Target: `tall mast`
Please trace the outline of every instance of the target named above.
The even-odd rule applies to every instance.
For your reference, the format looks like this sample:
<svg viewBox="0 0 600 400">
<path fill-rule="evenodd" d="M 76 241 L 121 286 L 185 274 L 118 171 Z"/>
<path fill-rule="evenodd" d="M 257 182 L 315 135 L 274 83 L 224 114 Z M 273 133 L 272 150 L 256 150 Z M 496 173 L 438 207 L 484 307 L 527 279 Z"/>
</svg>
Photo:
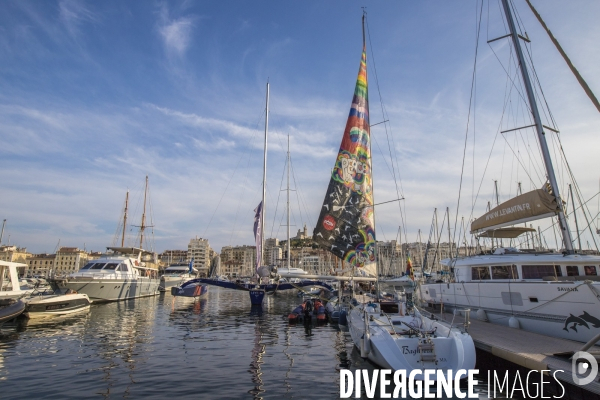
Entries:
<svg viewBox="0 0 600 400">
<path fill-rule="evenodd" d="M 267 159 L 267 148 L 268 126 L 269 102 L 269 84 L 267 81 L 266 94 L 265 124 L 264 147 L 263 177 L 262 209 L 262 215 L 260 223 L 261 225 L 261 250 L 260 259 L 263 263 L 264 249 L 264 224 L 266 212 L 266 181 Z"/>
<path fill-rule="evenodd" d="M 128 209 L 128 203 L 129 189 L 126 194 L 126 198 L 124 211 L 123 224 L 123 230 L 122 234 L 121 247 L 124 247 L 124 242 L 126 230 L 126 226 Z"/>
<path fill-rule="evenodd" d="M 148 176 L 146 176 L 145 188 L 144 199 L 143 212 L 141 224 L 140 229 L 140 249 L 144 248 L 143 247 L 143 240 L 145 225 L 146 202 L 147 197 L 148 181 Z"/>
<path fill-rule="evenodd" d="M 289 273 L 290 265 L 291 250 L 290 241 L 290 156 L 289 145 L 290 139 L 288 133 L 287 160 L 288 165 L 287 172 L 287 267 Z"/>
<path fill-rule="evenodd" d="M 570 254 L 574 253 L 571 233 L 568 226 L 561 199 L 557 182 L 546 139 L 530 79 L 518 36 L 509 5 L 508 0 L 502 0 L 503 6 L 517 56 L 530 107 L 537 133 L 549 182 L 557 202 L 559 226 L 562 232 L 563 242 L 566 252 Z"/>
<path fill-rule="evenodd" d="M 4 231 L 5 225 L 7 220 L 5 219 L 3 220 L 2 229 L 0 233 L 0 244 L 1 246 Z"/>
</svg>

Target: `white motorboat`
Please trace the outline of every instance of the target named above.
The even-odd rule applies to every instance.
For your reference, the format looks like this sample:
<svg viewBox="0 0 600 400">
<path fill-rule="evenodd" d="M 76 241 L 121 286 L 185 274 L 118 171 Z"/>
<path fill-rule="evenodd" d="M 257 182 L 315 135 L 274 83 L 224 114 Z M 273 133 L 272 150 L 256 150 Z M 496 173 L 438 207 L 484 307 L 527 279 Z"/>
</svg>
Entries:
<svg viewBox="0 0 600 400">
<path fill-rule="evenodd" d="M 87 294 L 81 293 L 53 294 L 47 294 L 42 293 L 22 299 L 26 303 L 25 314 L 30 318 L 62 315 L 66 315 L 89 310 L 91 302 Z"/>
<path fill-rule="evenodd" d="M 158 295 L 159 280 L 154 269 L 147 268 L 142 260 L 142 254 L 153 254 L 137 248 L 108 247 L 113 253 L 108 253 L 99 258 L 89 262 L 77 272 L 71 274 L 64 278 L 50 278 L 49 281 L 53 288 L 63 292 L 69 290 L 88 295 L 91 303 L 115 301 Z M 137 257 L 129 256 L 129 254 L 137 254 Z"/>
<path fill-rule="evenodd" d="M 160 278 L 159 291 L 164 292 L 169 291 L 171 287 L 178 286 L 187 281 L 196 277 L 198 273 L 198 270 L 187 263 L 175 263 L 166 268 L 163 275 Z"/>
<path fill-rule="evenodd" d="M 494 251 L 486 254 L 442 260 L 441 264 L 449 274 L 443 275 L 437 281 L 431 280 L 421 285 L 419 292 L 423 301 L 432 305 L 443 304 L 445 308 L 468 307 L 478 311 L 476 316 L 483 320 L 551 336 L 586 342 L 600 334 L 600 284 L 598 275 L 600 271 L 600 257 L 575 253 L 573 240 L 547 142 L 545 129 L 553 130 L 542 123 L 521 43 L 524 34 L 518 32 L 512 17 L 511 8 L 507 0 L 503 0 L 504 13 L 510 33 L 502 38 L 511 38 L 515 55 L 528 101 L 527 109 L 531 112 L 532 125 L 513 129 L 508 131 L 534 128 L 543 159 L 544 179 L 543 188 L 519 195 L 490 210 L 471 223 L 471 233 L 500 243 Z M 525 251 L 501 245 L 501 240 L 514 240 L 522 234 L 531 233 L 534 229 L 522 227 L 522 223 L 555 216 L 565 249 L 560 253 L 548 251 Z M 519 96 L 523 98 L 523 92 L 519 91 Z"/>
</svg>

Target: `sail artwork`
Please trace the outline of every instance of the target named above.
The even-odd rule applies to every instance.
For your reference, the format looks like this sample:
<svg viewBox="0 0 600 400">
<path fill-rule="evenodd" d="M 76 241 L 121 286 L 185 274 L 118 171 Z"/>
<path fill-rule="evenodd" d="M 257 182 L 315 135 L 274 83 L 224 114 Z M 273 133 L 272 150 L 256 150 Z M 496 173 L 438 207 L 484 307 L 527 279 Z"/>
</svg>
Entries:
<svg viewBox="0 0 600 400">
<path fill-rule="evenodd" d="M 317 243 L 354 267 L 360 268 L 368 275 L 375 275 L 375 237 L 373 207 L 373 191 L 372 180 L 367 75 L 365 40 L 363 36 L 363 48 L 359 71 L 349 116 L 318 221 L 312 237 Z"/>
</svg>

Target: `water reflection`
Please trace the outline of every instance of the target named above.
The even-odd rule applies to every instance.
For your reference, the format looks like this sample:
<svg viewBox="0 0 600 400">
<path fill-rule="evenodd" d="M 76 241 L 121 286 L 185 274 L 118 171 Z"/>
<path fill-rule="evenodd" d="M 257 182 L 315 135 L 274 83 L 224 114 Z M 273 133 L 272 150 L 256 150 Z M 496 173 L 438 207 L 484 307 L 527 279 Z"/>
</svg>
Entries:
<svg viewBox="0 0 600 400">
<path fill-rule="evenodd" d="M 298 302 L 298 297 L 283 293 L 266 297 L 262 307 L 251 307 L 247 293 L 210 287 L 207 297 L 199 300 L 178 297 L 174 303 L 171 294 L 125 302 L 93 305 L 87 314 L 47 321 L 24 321 L 0 333 L 0 379 L 2 383 L 2 398 L 50 398 L 125 397 L 150 399 L 243 398 L 252 399 L 275 398 L 304 398 L 339 399 L 340 369 L 366 369 L 371 372 L 377 367 L 360 358 L 348 334 L 329 324 L 319 325 L 313 323 L 290 325 L 286 317 Z M 487 388 L 483 382 L 481 393 Z"/>
</svg>

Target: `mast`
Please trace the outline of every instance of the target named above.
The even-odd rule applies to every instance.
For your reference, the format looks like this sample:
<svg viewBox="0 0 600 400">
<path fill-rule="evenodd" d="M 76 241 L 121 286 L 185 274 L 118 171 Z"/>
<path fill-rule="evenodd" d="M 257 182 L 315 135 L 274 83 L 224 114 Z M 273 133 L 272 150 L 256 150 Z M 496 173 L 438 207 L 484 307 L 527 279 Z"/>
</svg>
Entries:
<svg viewBox="0 0 600 400">
<path fill-rule="evenodd" d="M 262 205 L 262 214 L 260 223 L 261 227 L 261 250 L 260 259 L 263 263 L 264 249 L 264 224 L 266 209 L 266 181 L 267 159 L 267 148 L 268 126 L 269 102 L 269 84 L 267 81 L 266 94 L 265 124 L 264 145 L 264 150 L 263 173 L 263 182 Z M 257 268 L 261 266 L 258 264 Z"/>
<path fill-rule="evenodd" d="M 569 184 L 569 188 L 571 199 L 571 200 L 573 207 L 573 212 L 576 228 L 578 242 L 579 250 L 580 251 L 582 250 L 580 234 L 577 217 L 576 214 L 576 207 L 575 203 L 571 184 Z"/>
<path fill-rule="evenodd" d="M 126 230 L 126 225 L 128 209 L 128 205 L 129 189 L 126 194 L 126 198 L 124 211 L 123 226 L 122 238 L 121 243 L 121 247 L 124 247 L 124 242 Z"/>
<path fill-rule="evenodd" d="M 546 169 L 547 175 L 553 194 L 556 198 L 558 210 L 558 218 L 559 224 L 562 234 L 565 250 L 569 255 L 574 253 L 571 233 L 570 233 L 560 195 L 558 185 L 543 128 L 533 90 L 516 28 L 513 19 L 508 0 L 502 0 L 503 6 L 517 56 L 530 107 L 537 133 Z"/>
<path fill-rule="evenodd" d="M 4 231 L 6 222 L 8 220 L 4 219 L 3 221 L 2 228 L 0 234 L 0 244 L 1 246 Z"/>
<path fill-rule="evenodd" d="M 375 235 L 374 246 L 375 269 L 376 281 L 376 297 L 379 301 L 380 294 L 379 273 L 379 253 L 378 249 L 376 236 Z M 370 137 L 370 128 L 369 121 L 367 121 L 367 125 L 369 128 L 369 154 L 370 158 L 368 160 L 369 166 L 371 173 L 371 187 L 374 188 L 374 177 L 373 173 L 372 152 L 372 141 Z M 366 51 L 365 20 L 367 11 L 363 10 L 362 23 L 363 47 Z M 376 227 L 375 202 L 374 190 L 372 190 L 373 226 L 374 232 Z M 368 72 L 365 66 L 365 79 L 368 83 Z M 366 103 L 367 113 L 369 115 L 368 107 L 368 102 Z M 366 88 L 367 93 L 366 96 L 368 100 L 368 85 Z"/>
<path fill-rule="evenodd" d="M 289 147 L 290 139 L 288 133 L 287 160 L 288 165 L 287 172 L 287 267 L 289 273 L 290 265 L 291 250 L 290 241 L 290 154 Z"/>
<path fill-rule="evenodd" d="M 143 211 L 140 229 L 140 249 L 144 248 L 143 247 L 143 240 L 145 225 L 146 202 L 147 198 L 148 180 L 148 176 L 146 175 L 145 185 L 144 200 Z"/>
</svg>

